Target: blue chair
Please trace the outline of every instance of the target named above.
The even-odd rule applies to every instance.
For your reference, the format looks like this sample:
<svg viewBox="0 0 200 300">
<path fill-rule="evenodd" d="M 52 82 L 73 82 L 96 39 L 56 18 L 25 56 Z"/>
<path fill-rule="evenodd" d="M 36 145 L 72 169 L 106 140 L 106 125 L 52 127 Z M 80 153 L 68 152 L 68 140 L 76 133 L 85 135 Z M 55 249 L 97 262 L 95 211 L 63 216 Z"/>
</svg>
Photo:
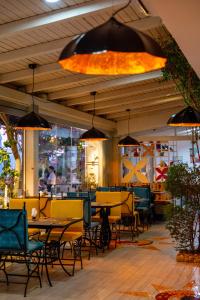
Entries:
<svg viewBox="0 0 200 300">
<path fill-rule="evenodd" d="M 42 287 L 40 275 L 39 265 L 40 261 L 40 252 L 43 248 L 43 243 L 39 241 L 28 241 L 28 228 L 26 210 L 13 209 L 5 210 L 0 208 L 0 269 L 4 272 L 6 279 L 7 286 L 9 282 L 9 276 L 27 276 L 26 282 L 22 282 L 25 284 L 24 297 L 26 296 L 27 289 L 29 281 L 31 277 L 36 277 L 39 279 L 40 287 Z M 7 273 L 6 266 L 6 262 L 25 264 L 27 268 L 27 275 Z"/>
<path fill-rule="evenodd" d="M 135 209 L 139 212 L 140 216 L 140 220 L 143 222 L 143 228 L 145 224 L 147 227 L 151 223 L 152 215 L 151 196 L 150 186 L 141 187 L 137 187 L 137 186 L 131 188 L 135 195 L 141 198 L 142 201 L 138 203 L 135 204 Z"/>
</svg>

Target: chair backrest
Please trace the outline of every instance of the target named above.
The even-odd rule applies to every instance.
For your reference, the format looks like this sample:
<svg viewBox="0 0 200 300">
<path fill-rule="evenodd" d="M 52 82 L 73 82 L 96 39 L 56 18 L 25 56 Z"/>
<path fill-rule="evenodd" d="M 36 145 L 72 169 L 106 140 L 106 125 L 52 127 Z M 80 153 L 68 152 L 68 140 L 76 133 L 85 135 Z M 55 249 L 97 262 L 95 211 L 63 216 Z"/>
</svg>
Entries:
<svg viewBox="0 0 200 300">
<path fill-rule="evenodd" d="M 151 203 L 151 196 L 150 187 L 133 187 L 134 194 L 139 197 L 143 199 L 144 200 L 140 203 L 136 203 L 136 208 L 143 207 L 149 208 Z"/>
<path fill-rule="evenodd" d="M 105 187 L 101 186 L 103 187 L 99 187 L 98 186 L 97 191 L 106 192 L 110 191 L 110 188 L 109 187 Z"/>
<path fill-rule="evenodd" d="M 74 200 L 66 200 L 68 201 L 62 200 L 52 200 L 51 203 L 51 217 L 56 218 L 64 219 L 67 218 L 82 218 L 83 220 L 83 209 L 84 201 L 82 200 L 76 200 L 72 199 Z M 70 230 L 72 228 L 74 229 L 83 231 L 83 221 L 81 221 L 70 226 Z"/>
<path fill-rule="evenodd" d="M 107 192 L 97 191 L 96 194 L 96 202 L 121 202 L 122 200 L 122 196 L 121 192 Z M 110 215 L 120 216 L 121 218 L 121 205 L 113 208 L 111 208 Z"/>
<path fill-rule="evenodd" d="M 27 221 L 26 212 L 23 208 L 22 210 L 16 209 L 0 209 L 0 253 L 2 253 L 26 251 L 28 242 L 28 228 Z"/>
<path fill-rule="evenodd" d="M 39 199 L 37 198 L 13 198 L 10 200 L 9 207 L 12 209 L 22 209 L 25 202 L 25 205 L 27 213 L 27 217 L 30 218 L 31 218 L 32 208 L 36 208 L 38 213 L 37 214 L 37 218 L 39 218 L 40 207 L 39 204 Z"/>
<path fill-rule="evenodd" d="M 66 201 L 71 200 L 83 200 L 83 216 L 84 224 L 86 227 L 90 227 L 91 223 L 91 200 L 87 192 L 87 197 L 86 194 L 82 194 L 82 196 L 84 195 L 85 197 L 77 197 L 79 198 L 75 197 L 71 198 L 65 197 L 61 200 L 65 201 L 66 199 Z"/>
<path fill-rule="evenodd" d="M 40 211 L 40 217 L 50 217 L 51 215 L 51 199 L 50 199 L 47 197 L 40 197 L 39 203 Z"/>
<path fill-rule="evenodd" d="M 126 191 L 122 191 L 121 193 L 122 201 L 126 201 L 124 202 L 126 203 L 122 204 L 122 214 L 131 215 L 134 210 L 134 203 L 133 194 L 130 192 Z"/>
<path fill-rule="evenodd" d="M 148 187 L 133 187 L 134 194 L 139 197 L 142 198 L 146 199 L 150 201 L 150 188 Z"/>
</svg>

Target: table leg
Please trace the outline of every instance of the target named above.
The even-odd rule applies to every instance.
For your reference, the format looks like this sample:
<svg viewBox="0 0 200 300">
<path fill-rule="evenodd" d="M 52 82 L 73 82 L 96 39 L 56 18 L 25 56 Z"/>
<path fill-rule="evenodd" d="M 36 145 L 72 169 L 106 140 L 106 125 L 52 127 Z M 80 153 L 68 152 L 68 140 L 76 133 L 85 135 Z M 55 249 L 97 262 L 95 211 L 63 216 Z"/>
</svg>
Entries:
<svg viewBox="0 0 200 300">
<path fill-rule="evenodd" d="M 109 221 L 108 217 L 110 213 L 110 209 L 108 208 L 107 207 L 105 211 L 105 209 L 101 209 L 100 211 L 100 215 L 102 220 L 101 229 L 101 241 L 100 239 L 101 247 L 104 249 L 105 246 L 109 247 L 109 246 L 111 239 L 111 233 Z"/>
</svg>

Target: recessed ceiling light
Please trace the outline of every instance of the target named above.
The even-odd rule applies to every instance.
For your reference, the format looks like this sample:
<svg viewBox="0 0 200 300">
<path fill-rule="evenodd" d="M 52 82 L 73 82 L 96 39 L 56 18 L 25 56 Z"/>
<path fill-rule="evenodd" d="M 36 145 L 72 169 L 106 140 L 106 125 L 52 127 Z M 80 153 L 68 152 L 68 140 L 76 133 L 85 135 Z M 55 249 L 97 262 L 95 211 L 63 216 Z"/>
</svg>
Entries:
<svg viewBox="0 0 200 300">
<path fill-rule="evenodd" d="M 61 0 L 45 0 L 46 2 L 53 3 L 60 1 Z"/>
</svg>

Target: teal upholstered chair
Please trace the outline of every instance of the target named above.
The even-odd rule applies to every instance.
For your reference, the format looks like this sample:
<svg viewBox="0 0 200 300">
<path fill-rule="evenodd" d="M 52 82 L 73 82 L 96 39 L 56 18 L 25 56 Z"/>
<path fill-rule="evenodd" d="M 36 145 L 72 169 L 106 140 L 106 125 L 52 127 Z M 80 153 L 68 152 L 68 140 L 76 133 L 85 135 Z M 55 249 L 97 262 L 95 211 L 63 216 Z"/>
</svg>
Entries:
<svg viewBox="0 0 200 300">
<path fill-rule="evenodd" d="M 140 216 L 140 220 L 142 221 L 144 227 L 145 224 L 148 228 L 149 223 L 151 222 L 152 216 L 151 196 L 151 194 L 150 187 L 139 187 L 135 186 L 137 187 L 132 187 L 133 191 L 135 195 L 141 198 L 141 202 L 135 203 L 135 209 L 139 212 Z"/>
<path fill-rule="evenodd" d="M 17 263 L 24 263 L 27 268 L 27 279 L 25 285 L 24 296 L 26 296 L 27 288 L 30 277 L 38 277 L 40 284 L 41 288 L 41 281 L 39 269 L 39 256 L 37 252 L 43 249 L 43 243 L 39 241 L 28 241 L 28 229 L 26 211 L 25 209 L 21 210 L 17 209 L 10 209 L 8 210 L 0 209 L 0 269 L 5 273 L 7 285 L 9 282 L 9 276 L 13 276 L 13 272 L 12 274 L 7 273 L 6 262 Z M 14 276 L 23 276 L 20 274 L 14 274 Z"/>
</svg>

